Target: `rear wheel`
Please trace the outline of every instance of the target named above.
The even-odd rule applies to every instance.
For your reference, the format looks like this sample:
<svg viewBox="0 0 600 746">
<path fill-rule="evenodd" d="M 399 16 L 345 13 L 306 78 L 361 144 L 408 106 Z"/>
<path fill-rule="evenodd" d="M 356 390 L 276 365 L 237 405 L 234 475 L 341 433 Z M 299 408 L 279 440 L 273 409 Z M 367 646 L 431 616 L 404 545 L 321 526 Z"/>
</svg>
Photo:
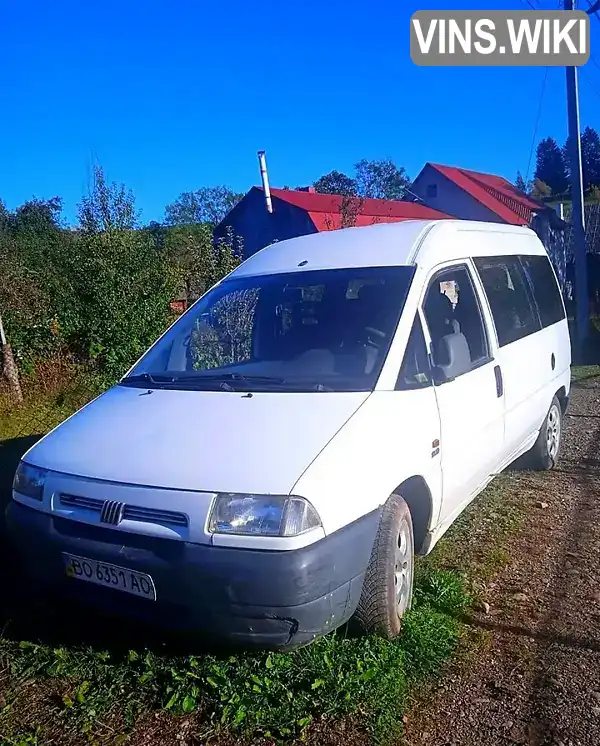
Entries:
<svg viewBox="0 0 600 746">
<path fill-rule="evenodd" d="M 560 452 L 562 433 L 562 409 L 559 400 L 554 397 L 549 411 L 545 419 L 535 444 L 531 450 L 527 455 L 527 465 L 534 470 L 548 470 L 554 468 L 558 460 Z"/>
<path fill-rule="evenodd" d="M 361 597 L 354 618 L 359 625 L 365 632 L 378 634 L 388 639 L 395 637 L 400 632 L 402 616 L 411 606 L 414 568 L 414 544 L 412 520 L 409 509 L 403 498 L 398 495 L 392 495 L 384 506 L 379 527 L 364 580 Z"/>
</svg>

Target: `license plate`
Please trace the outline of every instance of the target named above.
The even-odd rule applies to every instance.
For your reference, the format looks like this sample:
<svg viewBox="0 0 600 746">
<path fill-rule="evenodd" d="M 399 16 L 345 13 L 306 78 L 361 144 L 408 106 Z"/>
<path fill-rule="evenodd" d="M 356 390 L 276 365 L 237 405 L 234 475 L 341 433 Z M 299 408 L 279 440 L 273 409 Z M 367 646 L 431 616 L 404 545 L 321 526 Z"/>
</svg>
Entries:
<svg viewBox="0 0 600 746">
<path fill-rule="evenodd" d="M 86 558 L 63 553 L 63 558 L 67 576 L 72 578 L 123 591 L 134 595 L 156 601 L 156 591 L 153 580 L 149 575 L 126 568 Z"/>
</svg>

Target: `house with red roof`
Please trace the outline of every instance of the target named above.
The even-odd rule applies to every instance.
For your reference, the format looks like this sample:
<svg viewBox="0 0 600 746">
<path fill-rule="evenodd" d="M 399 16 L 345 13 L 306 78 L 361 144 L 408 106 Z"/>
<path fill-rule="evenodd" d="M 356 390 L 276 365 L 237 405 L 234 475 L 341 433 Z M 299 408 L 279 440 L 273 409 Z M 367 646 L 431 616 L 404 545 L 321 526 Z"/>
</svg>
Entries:
<svg viewBox="0 0 600 746">
<path fill-rule="evenodd" d="M 545 214 L 550 218 L 558 216 L 552 208 L 522 192 L 505 178 L 496 175 L 428 162 L 423 168 L 411 185 L 409 199 L 419 199 L 419 203 L 440 210 L 458 219 L 479 220 L 517 225 L 531 225 L 536 215 Z"/>
<path fill-rule="evenodd" d="M 298 190 L 270 188 L 272 212 L 268 211 L 263 188 L 253 186 L 215 229 L 215 238 L 225 237 L 229 229 L 243 240 L 244 259 L 273 242 L 308 234 L 354 226 L 364 226 L 379 223 L 398 222 L 413 219 L 445 219 L 450 217 L 439 210 L 416 202 L 369 199 L 317 193 L 312 186 Z"/>
<path fill-rule="evenodd" d="M 506 179 L 496 175 L 428 162 L 410 186 L 406 199 L 414 199 L 419 204 L 439 210 L 455 218 L 529 226 L 537 233 L 553 261 L 562 289 L 566 290 L 566 282 L 572 267 L 572 255 L 570 229 L 553 208 L 521 191 Z"/>
</svg>

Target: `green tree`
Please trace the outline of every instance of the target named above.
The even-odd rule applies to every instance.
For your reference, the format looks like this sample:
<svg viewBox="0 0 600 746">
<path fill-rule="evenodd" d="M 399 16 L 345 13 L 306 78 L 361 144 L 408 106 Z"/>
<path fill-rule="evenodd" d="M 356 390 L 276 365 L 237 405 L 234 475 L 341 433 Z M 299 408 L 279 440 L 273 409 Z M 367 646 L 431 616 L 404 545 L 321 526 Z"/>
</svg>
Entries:
<svg viewBox="0 0 600 746">
<path fill-rule="evenodd" d="M 528 190 L 527 185 L 520 171 L 517 171 L 517 175 L 515 181 L 515 187 L 520 191 L 526 194 Z"/>
<path fill-rule="evenodd" d="M 0 233 L 4 232 L 4 231 L 8 230 L 9 226 L 10 218 L 10 214 L 6 207 L 5 202 L 0 198 Z"/>
<path fill-rule="evenodd" d="M 548 198 L 552 195 L 552 191 L 548 185 L 539 179 L 535 178 L 533 181 L 531 188 L 529 192 L 531 196 L 537 199 L 541 199 Z"/>
<path fill-rule="evenodd" d="M 593 187 L 600 187 L 600 137 L 595 129 L 586 126 L 581 136 L 582 169 L 583 175 L 583 186 L 586 191 Z"/>
<path fill-rule="evenodd" d="M 215 244 L 211 227 L 207 224 L 190 225 L 169 227 L 165 230 L 164 243 L 170 262 L 176 272 L 180 291 L 189 303 L 195 301 L 215 283 L 234 268 L 239 263 L 242 252 L 241 244 L 231 235 Z"/>
<path fill-rule="evenodd" d="M 36 359 L 53 355 L 67 344 L 67 340 L 74 317 L 70 280 L 63 261 L 72 248 L 73 238 L 71 233 L 61 228 L 61 201 L 58 197 L 47 200 L 34 199 L 26 202 L 13 212 L 2 210 L 2 227 L 0 235 L 0 265 L 2 269 L 2 281 L 0 285 L 0 305 L 8 335 L 20 365 L 30 371 Z"/>
<path fill-rule="evenodd" d="M 349 177 L 347 175 L 336 170 L 334 170 L 329 173 L 321 177 L 314 183 L 315 192 L 347 196 L 355 196 L 357 193 L 357 185 L 356 180 Z"/>
<path fill-rule="evenodd" d="M 554 194 L 560 194 L 566 191 L 568 187 L 568 177 L 563 150 L 558 145 L 556 141 L 551 137 L 547 137 L 540 142 L 537 148 L 536 155 L 536 167 L 534 175 L 535 178 L 549 187 Z"/>
<path fill-rule="evenodd" d="M 226 186 L 217 186 L 213 187 L 204 187 L 192 192 L 184 192 L 172 203 L 165 207 L 165 224 L 173 226 L 200 224 L 206 223 L 214 227 L 218 224 L 239 201 L 244 195 L 236 193 Z"/>
<path fill-rule="evenodd" d="M 78 207 L 79 224 L 82 231 L 89 233 L 93 233 L 130 230 L 136 227 L 139 217 L 139 211 L 136 210 L 134 197 L 132 191 L 127 189 L 123 184 L 107 183 L 102 167 L 95 165 L 94 170 L 92 187 L 89 194 L 83 197 Z"/>
<path fill-rule="evenodd" d="M 313 184 L 316 192 L 334 194 L 349 197 L 371 198 L 389 200 L 401 200 L 410 182 L 404 168 L 398 166 L 390 159 L 372 160 L 362 159 L 355 166 L 355 176 L 352 178 L 343 173 L 336 170 L 324 175 Z"/>
<path fill-rule="evenodd" d="M 375 160 L 370 161 L 363 159 L 356 164 L 355 169 L 356 174 L 357 194 L 362 197 L 389 200 L 402 200 L 410 181 L 404 168 L 397 166 L 391 159 Z"/>
<path fill-rule="evenodd" d="M 156 239 L 150 231 L 132 229 L 138 215 L 133 194 L 122 185 L 107 183 L 101 169 L 96 169 L 92 191 L 82 201 L 79 207 L 80 231 L 69 259 L 68 273 L 72 279 L 74 298 L 78 305 L 79 327 L 75 342 L 81 353 L 91 358 L 111 377 L 120 375 L 166 328 L 170 316 L 169 303 L 174 297 L 177 286 L 177 273 L 169 261 L 168 251 L 158 247 Z"/>
</svg>

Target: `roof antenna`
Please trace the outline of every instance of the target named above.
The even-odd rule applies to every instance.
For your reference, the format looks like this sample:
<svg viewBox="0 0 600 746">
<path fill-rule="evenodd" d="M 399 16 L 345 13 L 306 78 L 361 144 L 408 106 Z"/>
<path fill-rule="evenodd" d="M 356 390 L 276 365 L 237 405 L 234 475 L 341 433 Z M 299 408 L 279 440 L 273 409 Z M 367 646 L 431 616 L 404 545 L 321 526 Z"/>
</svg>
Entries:
<svg viewBox="0 0 600 746">
<path fill-rule="evenodd" d="M 268 178 L 265 155 L 265 151 L 261 149 L 258 153 L 258 157 L 261 175 L 262 183 L 264 191 L 267 210 L 270 214 L 273 212 L 273 208 Z"/>
</svg>

